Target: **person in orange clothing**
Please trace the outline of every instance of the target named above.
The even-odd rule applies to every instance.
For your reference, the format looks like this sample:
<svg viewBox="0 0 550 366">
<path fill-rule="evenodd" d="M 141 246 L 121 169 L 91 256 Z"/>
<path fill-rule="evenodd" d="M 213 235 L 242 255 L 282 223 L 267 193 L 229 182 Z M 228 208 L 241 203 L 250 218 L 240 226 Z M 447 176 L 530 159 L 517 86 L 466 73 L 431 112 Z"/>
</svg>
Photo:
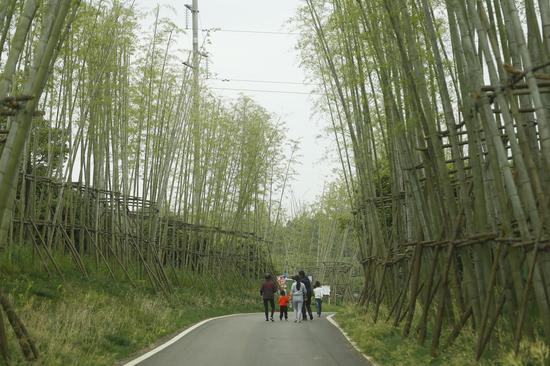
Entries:
<svg viewBox="0 0 550 366">
<path fill-rule="evenodd" d="M 284 314 L 285 320 L 286 321 L 288 321 L 288 308 L 289 296 L 287 295 L 286 294 L 284 290 L 280 290 L 280 295 L 278 299 L 278 303 L 280 307 L 280 320 L 282 321 Z"/>
</svg>

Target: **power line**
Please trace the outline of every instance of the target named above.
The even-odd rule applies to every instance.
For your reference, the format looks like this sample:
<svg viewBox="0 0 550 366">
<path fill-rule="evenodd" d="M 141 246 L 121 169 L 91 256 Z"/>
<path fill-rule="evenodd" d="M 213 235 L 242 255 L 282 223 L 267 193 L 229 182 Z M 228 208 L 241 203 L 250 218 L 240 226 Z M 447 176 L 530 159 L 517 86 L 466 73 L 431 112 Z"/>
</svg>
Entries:
<svg viewBox="0 0 550 366">
<path fill-rule="evenodd" d="M 216 80 L 224 82 L 242 82 L 257 83 L 261 83 L 282 84 L 303 85 L 316 85 L 318 84 L 312 83 L 301 82 L 287 81 L 263 80 L 244 79 L 240 79 L 218 78 L 209 78 L 209 80 Z"/>
<path fill-rule="evenodd" d="M 220 32 L 241 33 L 261 34 L 282 35 L 298 35 L 301 33 L 293 32 L 269 31 L 249 30 L 228 29 L 218 28 L 217 28 L 205 28 L 201 30 L 204 32 Z"/>
<path fill-rule="evenodd" d="M 292 94 L 309 95 L 316 94 L 318 93 L 308 92 L 301 92 L 289 91 L 275 90 L 253 89 L 228 88 L 209 87 L 208 89 L 222 90 L 233 91 L 255 92 L 275 93 L 286 94 Z"/>
</svg>

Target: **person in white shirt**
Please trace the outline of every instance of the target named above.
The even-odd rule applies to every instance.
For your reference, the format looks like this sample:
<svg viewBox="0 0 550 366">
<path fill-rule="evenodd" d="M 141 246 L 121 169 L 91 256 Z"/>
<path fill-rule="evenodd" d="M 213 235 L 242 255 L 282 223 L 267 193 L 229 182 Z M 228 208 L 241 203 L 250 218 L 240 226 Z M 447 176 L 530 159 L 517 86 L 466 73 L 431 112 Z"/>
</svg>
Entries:
<svg viewBox="0 0 550 366">
<path fill-rule="evenodd" d="M 323 294 L 323 290 L 319 281 L 316 281 L 314 285 L 314 294 L 316 305 L 317 313 L 318 317 L 321 317 L 322 306 Z"/>
<path fill-rule="evenodd" d="M 293 308 L 294 308 L 295 318 L 294 322 L 302 322 L 302 308 L 304 301 L 304 297 L 306 294 L 306 289 L 304 283 L 300 282 L 297 276 L 293 277 L 295 281 L 291 287 L 291 292 Z"/>
</svg>

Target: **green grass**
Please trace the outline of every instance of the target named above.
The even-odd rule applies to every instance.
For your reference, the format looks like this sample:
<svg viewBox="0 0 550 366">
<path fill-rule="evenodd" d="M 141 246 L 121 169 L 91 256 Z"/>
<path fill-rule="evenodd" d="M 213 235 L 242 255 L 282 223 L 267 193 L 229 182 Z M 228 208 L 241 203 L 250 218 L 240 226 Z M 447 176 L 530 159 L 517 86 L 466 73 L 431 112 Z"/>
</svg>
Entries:
<svg viewBox="0 0 550 366">
<path fill-rule="evenodd" d="M 77 272 L 69 259 L 60 253 L 56 257 L 65 274 L 65 282 L 56 276 L 50 276 L 42 269 L 38 259 L 33 263 L 31 253 L 19 249 L 8 256 L 5 252 L 0 255 L 0 285 L 11 301 L 17 313 L 26 326 L 40 353 L 40 358 L 35 365 L 111 365 L 136 353 L 181 329 L 206 318 L 230 313 L 262 311 L 262 307 L 258 300 L 255 283 L 227 280 L 219 281 L 189 273 L 181 273 L 182 287 L 176 289 L 173 295 L 168 299 L 153 291 L 141 280 L 136 288 L 122 280 L 114 281 L 101 271 L 93 271 L 87 281 Z M 8 328 L 10 354 L 14 365 L 26 365 L 11 328 Z"/>
<path fill-rule="evenodd" d="M 429 348 L 431 340 L 427 338 L 425 346 L 420 345 L 414 337 L 402 338 L 402 328 L 396 328 L 382 320 L 374 323 L 371 316 L 352 306 L 342 308 L 335 316 L 335 319 L 352 339 L 357 343 L 358 347 L 378 365 L 448 365 L 452 366 L 473 365 L 544 365 L 550 362 L 548 347 L 541 341 L 522 342 L 520 354 L 516 356 L 509 341 L 494 342 L 486 351 L 480 361 L 475 361 L 475 345 L 476 337 L 470 330 L 464 329 L 462 333 L 452 346 L 440 353 L 438 357 L 431 357 Z M 379 318 L 384 320 L 384 315 Z M 383 308 L 381 314 L 385 312 Z"/>
</svg>

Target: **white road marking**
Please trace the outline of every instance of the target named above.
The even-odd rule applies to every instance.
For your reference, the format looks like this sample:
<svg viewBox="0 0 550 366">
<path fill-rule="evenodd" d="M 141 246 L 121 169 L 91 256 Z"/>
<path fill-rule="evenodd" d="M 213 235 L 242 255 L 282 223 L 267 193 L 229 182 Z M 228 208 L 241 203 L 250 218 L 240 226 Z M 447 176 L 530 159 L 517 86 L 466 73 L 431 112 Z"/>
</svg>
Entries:
<svg viewBox="0 0 550 366">
<path fill-rule="evenodd" d="M 211 321 L 224 318 L 231 317 L 239 315 L 247 315 L 244 313 L 240 313 L 238 314 L 233 314 L 220 316 L 207 319 L 204 320 L 186 329 L 171 339 L 150 351 L 131 361 L 122 366 L 136 366 L 141 362 L 168 347 L 199 327 Z"/>
<path fill-rule="evenodd" d="M 335 314 L 332 314 L 328 316 L 327 315 L 326 319 L 339 330 L 353 347 L 366 359 L 374 366 L 376 366 L 375 362 L 369 357 L 361 351 L 357 345 L 340 326 L 334 319 L 332 319 Z"/>
</svg>

